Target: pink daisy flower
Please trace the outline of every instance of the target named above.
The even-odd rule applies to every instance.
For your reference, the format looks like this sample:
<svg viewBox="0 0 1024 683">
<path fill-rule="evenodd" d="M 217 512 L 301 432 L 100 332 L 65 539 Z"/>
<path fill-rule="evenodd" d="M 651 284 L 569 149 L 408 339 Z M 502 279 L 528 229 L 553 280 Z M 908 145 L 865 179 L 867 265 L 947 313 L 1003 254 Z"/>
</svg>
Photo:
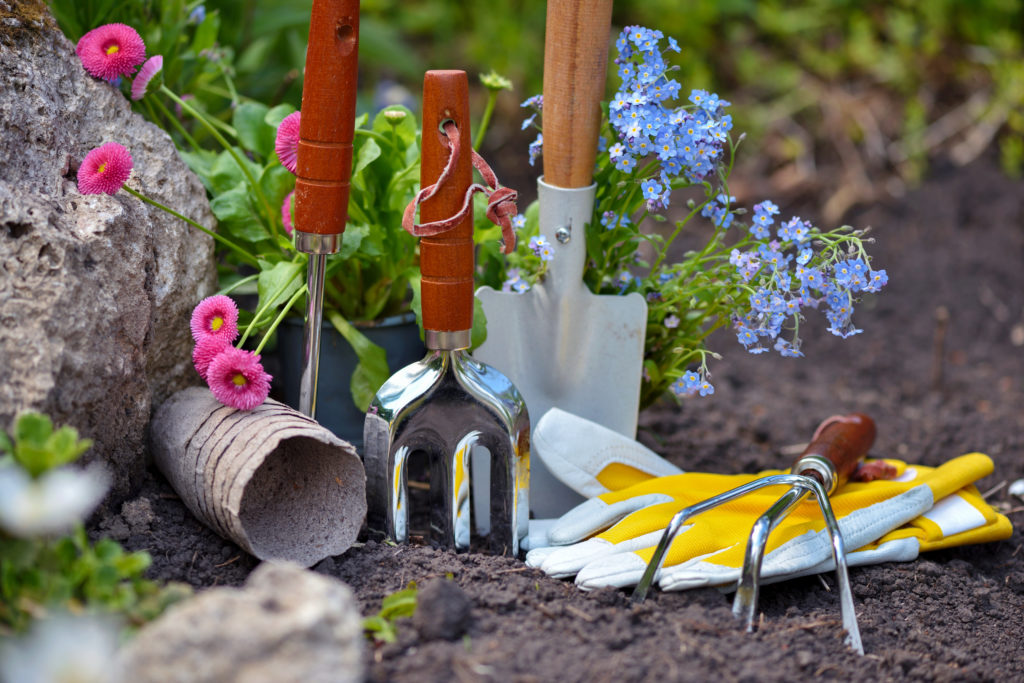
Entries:
<svg viewBox="0 0 1024 683">
<path fill-rule="evenodd" d="M 290 235 L 293 233 L 293 216 L 292 218 L 294 190 L 285 197 L 285 198 L 282 204 L 281 212 L 284 229 Z"/>
<path fill-rule="evenodd" d="M 124 24 L 115 23 L 101 26 L 90 31 L 81 38 L 76 47 L 76 52 L 85 68 L 92 76 L 109 81 L 121 76 L 130 76 L 145 58 L 145 44 L 136 30 Z"/>
<path fill-rule="evenodd" d="M 153 79 L 162 71 L 163 63 L 163 59 L 162 55 L 155 55 L 149 59 L 143 64 L 131 86 L 131 100 L 138 100 L 145 96 Z"/>
<path fill-rule="evenodd" d="M 230 346 L 229 342 L 223 337 L 211 336 L 207 336 L 196 343 L 193 349 L 192 356 L 194 366 L 199 375 L 205 380 L 207 379 L 208 369 L 210 364 L 216 356 Z"/>
<path fill-rule="evenodd" d="M 251 410 L 263 403 L 269 393 L 271 376 L 265 372 L 260 362 L 260 356 L 244 350 L 228 346 L 217 355 L 209 365 L 206 378 L 212 392 L 217 399 L 224 404 L 242 410 Z"/>
<path fill-rule="evenodd" d="M 128 150 L 117 142 L 109 142 L 90 151 L 83 160 L 78 171 L 78 189 L 83 194 L 96 194 L 105 193 L 112 196 L 117 193 L 128 179 L 133 167 L 133 160 Z"/>
<path fill-rule="evenodd" d="M 214 295 L 203 300 L 195 308 L 190 319 L 190 327 L 194 340 L 198 343 L 209 337 L 215 337 L 221 339 L 225 345 L 232 343 L 238 335 L 237 321 L 238 317 L 238 309 L 233 300 L 225 295 Z"/>
<path fill-rule="evenodd" d="M 294 174 L 297 166 L 297 154 L 300 136 L 300 124 L 301 112 L 297 111 L 284 118 L 279 125 L 276 136 L 275 145 L 276 154 L 283 165 Z"/>
</svg>

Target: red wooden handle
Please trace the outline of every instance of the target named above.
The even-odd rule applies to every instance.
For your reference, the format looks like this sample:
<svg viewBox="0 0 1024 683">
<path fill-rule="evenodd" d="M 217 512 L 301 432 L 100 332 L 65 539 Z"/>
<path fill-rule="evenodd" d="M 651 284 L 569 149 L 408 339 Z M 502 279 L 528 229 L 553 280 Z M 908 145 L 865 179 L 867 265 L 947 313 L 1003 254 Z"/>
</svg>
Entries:
<svg viewBox="0 0 1024 683">
<path fill-rule="evenodd" d="M 437 181 L 449 159 L 449 151 L 441 125 L 448 120 L 454 121 L 461 139 L 461 153 L 448 180 L 433 197 L 424 201 L 420 207 L 420 223 L 450 218 L 461 209 L 472 180 L 471 149 L 467 75 L 464 71 L 436 70 L 425 73 L 423 93 L 421 183 L 425 187 Z M 420 238 L 420 251 L 422 319 L 425 330 L 448 332 L 469 330 L 472 326 L 473 296 L 473 219 L 472 212 L 452 229 L 435 236 Z"/>
<path fill-rule="evenodd" d="M 545 183 L 564 188 L 587 187 L 592 181 L 601 116 L 600 103 L 605 90 L 607 58 L 612 7 L 612 0 L 549 0 L 547 5 L 543 94 L 543 162 Z"/>
<path fill-rule="evenodd" d="M 300 140 L 298 148 L 295 199 L 296 229 L 302 232 L 324 235 L 342 234 L 346 224 L 353 150 L 357 73 L 359 14 L 359 0 L 313 0 L 301 111 Z"/>
<path fill-rule="evenodd" d="M 830 461 L 835 469 L 838 485 L 846 481 L 856 469 L 861 459 L 868 453 L 874 442 L 876 435 L 876 427 L 873 419 L 861 413 L 854 413 L 849 415 L 831 418 L 825 421 L 812 441 L 807 447 L 792 468 L 793 474 L 803 474 L 820 479 L 815 472 L 801 469 L 799 463 L 802 458 L 814 455 L 823 457 Z"/>
</svg>

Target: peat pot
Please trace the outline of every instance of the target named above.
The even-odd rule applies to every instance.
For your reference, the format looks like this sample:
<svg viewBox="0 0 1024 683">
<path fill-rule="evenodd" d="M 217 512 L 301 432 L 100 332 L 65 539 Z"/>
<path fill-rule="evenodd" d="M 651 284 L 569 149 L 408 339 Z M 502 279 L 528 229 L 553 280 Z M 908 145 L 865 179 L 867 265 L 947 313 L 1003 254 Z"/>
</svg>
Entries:
<svg viewBox="0 0 1024 683">
<path fill-rule="evenodd" d="M 350 379 L 359 360 L 350 345 L 329 322 L 323 321 L 315 420 L 362 452 L 365 413 L 354 405 L 350 388 Z M 412 312 L 368 323 L 356 322 L 351 323 L 371 341 L 385 350 L 390 374 L 424 357 L 426 353 L 414 316 Z M 303 356 L 304 326 L 302 319 L 288 318 L 278 328 L 279 379 L 284 402 L 291 407 L 298 409 Z"/>
</svg>

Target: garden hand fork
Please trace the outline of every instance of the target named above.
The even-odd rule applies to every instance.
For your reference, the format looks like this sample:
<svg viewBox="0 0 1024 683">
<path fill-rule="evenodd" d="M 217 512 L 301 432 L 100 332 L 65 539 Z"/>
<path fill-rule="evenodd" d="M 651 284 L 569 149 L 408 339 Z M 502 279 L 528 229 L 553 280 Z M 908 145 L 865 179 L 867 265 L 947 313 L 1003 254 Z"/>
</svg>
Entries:
<svg viewBox="0 0 1024 683">
<path fill-rule="evenodd" d="M 364 427 L 365 463 L 368 480 L 369 525 L 399 542 L 408 541 L 407 461 L 416 452 L 427 454 L 431 469 L 431 529 L 440 535 L 442 543 L 463 551 L 470 547 L 470 456 L 475 447 L 485 447 L 491 455 L 490 502 L 491 549 L 516 557 L 527 533 L 529 484 L 529 420 L 524 400 L 506 376 L 467 355 L 473 314 L 473 222 L 471 210 L 454 227 L 420 240 L 422 318 L 428 352 L 424 359 L 397 372 L 378 391 L 369 408 Z M 472 181 L 467 75 L 462 71 L 428 71 L 424 80 L 421 185 L 425 188 L 438 181 L 421 206 L 421 222 L 444 222 L 460 212 Z"/>
<path fill-rule="evenodd" d="M 302 103 L 295 194 L 295 246 L 298 251 L 308 254 L 307 277 L 307 306 L 303 366 L 300 384 L 299 410 L 308 416 L 315 417 L 324 281 L 327 255 L 339 252 L 347 218 L 354 135 L 358 46 L 359 0 L 313 0 Z"/>
<path fill-rule="evenodd" d="M 786 485 L 791 487 L 755 522 L 750 535 L 733 607 L 734 616 L 744 621 L 748 631 L 754 631 L 761 565 L 769 535 L 779 522 L 809 495 L 813 494 L 819 504 L 831 541 L 839 588 L 842 620 L 847 634 L 846 643 L 859 654 L 864 653 L 860 637 L 849 580 L 844 543 L 828 496 L 844 483 L 855 470 L 874 442 L 876 431 L 875 422 L 866 415 L 856 413 L 828 418 L 819 425 L 811 442 L 790 469 L 791 474 L 766 476 L 683 509 L 674 515 L 661 538 L 643 576 L 632 594 L 632 602 L 642 602 L 661 568 L 666 552 L 681 528 L 690 517 L 767 486 Z"/>
</svg>

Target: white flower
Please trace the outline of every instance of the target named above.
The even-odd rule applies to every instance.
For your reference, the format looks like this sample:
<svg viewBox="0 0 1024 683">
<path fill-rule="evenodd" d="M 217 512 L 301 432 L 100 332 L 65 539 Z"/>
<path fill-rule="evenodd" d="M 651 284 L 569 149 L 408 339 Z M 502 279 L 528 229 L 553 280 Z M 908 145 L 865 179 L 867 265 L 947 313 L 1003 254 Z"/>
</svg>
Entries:
<svg viewBox="0 0 1024 683">
<path fill-rule="evenodd" d="M 103 683 L 119 679 L 115 657 L 118 644 L 118 627 L 113 620 L 96 617 L 74 617 L 63 614 L 36 621 L 28 634 L 3 646 L 0 650 L 0 680 L 22 683 Z"/>
<path fill-rule="evenodd" d="M 15 536 L 26 538 L 61 534 L 71 529 L 75 523 L 83 521 L 103 498 L 109 486 L 109 478 L 101 466 L 93 466 L 85 469 L 59 468 L 45 473 L 34 481 L 21 467 L 0 467 L 0 528 Z"/>
</svg>

